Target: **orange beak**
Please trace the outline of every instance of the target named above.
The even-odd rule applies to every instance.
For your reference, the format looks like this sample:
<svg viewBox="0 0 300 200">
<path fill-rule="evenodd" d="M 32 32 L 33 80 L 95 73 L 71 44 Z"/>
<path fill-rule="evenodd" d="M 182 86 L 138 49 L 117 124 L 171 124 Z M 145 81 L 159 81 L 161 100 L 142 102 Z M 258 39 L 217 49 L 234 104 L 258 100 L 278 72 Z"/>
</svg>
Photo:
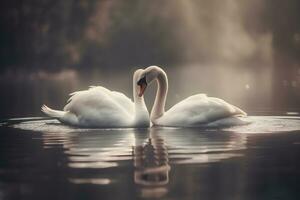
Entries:
<svg viewBox="0 0 300 200">
<path fill-rule="evenodd" d="M 146 89 L 147 85 L 148 84 L 143 84 L 139 85 L 140 87 L 139 88 L 139 92 L 138 96 L 141 97 L 142 97 Z"/>
</svg>

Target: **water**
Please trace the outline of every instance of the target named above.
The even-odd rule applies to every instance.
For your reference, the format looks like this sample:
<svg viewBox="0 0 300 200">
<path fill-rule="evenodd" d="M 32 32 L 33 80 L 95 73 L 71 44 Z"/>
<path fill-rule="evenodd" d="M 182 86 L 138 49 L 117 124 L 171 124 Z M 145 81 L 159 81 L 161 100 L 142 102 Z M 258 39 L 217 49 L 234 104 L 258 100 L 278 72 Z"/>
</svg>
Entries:
<svg viewBox="0 0 300 200">
<path fill-rule="evenodd" d="M 299 157 L 300 149 L 300 117 L 291 117 L 258 116 L 248 118 L 253 123 L 245 126 L 223 129 L 214 129 L 176 128 L 122 129 L 75 129 L 61 124 L 55 120 L 36 118 L 14 119 L 0 127 L 0 199 L 132 199 L 168 199 L 172 200 L 181 199 L 299 199 L 300 195 L 298 188 L 300 173 L 299 169 L 300 165 Z"/>
</svg>

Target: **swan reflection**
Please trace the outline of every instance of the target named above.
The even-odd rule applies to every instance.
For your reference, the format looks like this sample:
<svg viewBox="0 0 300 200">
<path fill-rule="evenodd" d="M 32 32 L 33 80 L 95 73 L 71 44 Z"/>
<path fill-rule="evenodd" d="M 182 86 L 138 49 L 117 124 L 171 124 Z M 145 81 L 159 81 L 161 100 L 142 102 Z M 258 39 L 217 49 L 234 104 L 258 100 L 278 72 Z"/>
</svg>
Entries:
<svg viewBox="0 0 300 200">
<path fill-rule="evenodd" d="M 299 128 L 299 118 L 294 118 L 288 117 L 252 117 L 255 123 L 242 127 L 236 127 L 223 130 L 212 130 L 189 128 L 161 128 L 153 127 L 149 129 L 121 129 L 117 130 L 77 129 L 59 124 L 54 120 L 41 120 L 18 123 L 12 127 L 31 131 L 14 130 L 7 127 L 8 134 L 3 132 L 7 138 L 2 142 L 10 159 L 2 165 L 7 172 L 21 182 L 28 180 L 28 186 L 40 189 L 40 185 L 45 187 L 41 192 L 48 191 L 49 185 L 54 194 L 63 193 L 67 187 L 68 191 L 66 198 L 88 198 L 92 196 L 96 198 L 125 199 L 161 198 L 166 199 L 191 199 L 195 197 L 213 199 L 243 199 L 248 192 L 257 189 L 257 175 L 261 175 L 261 171 L 257 172 L 257 166 L 268 169 L 270 159 L 276 163 L 281 157 L 286 165 L 280 167 L 294 167 L 293 157 L 285 159 L 284 155 L 291 153 L 300 145 L 297 136 L 299 131 L 277 134 L 282 130 Z M 286 151 L 282 155 L 282 147 L 292 147 Z M 277 174 L 269 173 L 266 177 L 272 177 Z M 242 132 L 236 131 L 242 128 L 247 131 Z M 278 132 L 269 133 L 276 128 Z M 280 177 L 285 177 L 285 173 L 281 173 Z M 266 184 L 273 184 L 267 180 Z M 21 167 L 19 172 L 17 167 Z M 273 187 L 277 187 L 276 183 Z"/>
<path fill-rule="evenodd" d="M 133 149 L 133 157 L 135 170 L 134 171 L 134 181 L 137 185 L 141 186 L 140 191 L 142 197 L 161 197 L 165 195 L 168 191 L 166 186 L 169 182 L 169 172 L 171 168 L 169 164 L 169 157 L 166 145 L 164 139 L 160 137 L 158 129 L 152 128 L 149 133 L 146 138 L 140 137 L 146 134 L 136 134 L 136 143 Z"/>
<path fill-rule="evenodd" d="M 44 149 L 60 149 L 62 160 L 57 161 L 71 169 L 88 171 L 89 169 L 98 170 L 100 173 L 75 176 L 69 177 L 71 182 L 77 184 L 110 184 L 121 181 L 119 177 L 123 170 L 133 165 L 134 169 L 132 174 L 126 173 L 127 180 L 133 180 L 140 190 L 141 196 L 151 197 L 163 195 L 168 192 L 171 166 L 193 164 L 200 164 L 213 162 L 217 162 L 239 156 L 243 156 L 243 150 L 247 145 L 247 134 L 243 134 L 218 130 L 206 130 L 187 128 L 181 129 L 161 128 L 153 127 L 149 129 L 127 129 L 109 130 L 73 129 L 69 127 L 60 126 L 56 123 L 45 123 L 45 121 L 30 123 L 30 126 L 36 129 L 43 126 L 44 130 L 40 137 L 34 139 L 42 139 Z M 116 171 L 114 173 L 103 173 L 107 169 Z"/>
<path fill-rule="evenodd" d="M 169 157 L 172 161 L 172 164 L 188 164 L 205 163 L 216 162 L 234 157 L 239 157 L 244 155 L 239 151 L 246 148 L 247 140 L 247 134 L 242 134 L 229 132 L 219 131 L 213 131 L 201 130 L 192 128 L 190 129 L 163 129 L 163 136 L 165 141 L 168 141 L 169 151 Z"/>
</svg>

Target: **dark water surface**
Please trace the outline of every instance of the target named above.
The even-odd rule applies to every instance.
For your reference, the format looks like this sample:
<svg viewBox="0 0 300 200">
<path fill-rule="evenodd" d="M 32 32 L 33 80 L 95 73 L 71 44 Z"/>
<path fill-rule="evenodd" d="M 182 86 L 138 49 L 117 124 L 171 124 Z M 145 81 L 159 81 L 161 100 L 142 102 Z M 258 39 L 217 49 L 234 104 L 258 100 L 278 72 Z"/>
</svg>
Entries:
<svg viewBox="0 0 300 200">
<path fill-rule="evenodd" d="M 233 199 L 300 199 L 299 183 L 300 177 L 300 117 L 264 117 L 248 117 L 252 124 L 246 126 L 217 130 L 156 128 L 142 129 L 128 129 L 100 130 L 76 129 L 62 125 L 54 120 L 35 119 L 15 120 L 9 125 L 5 124 L 0 127 L 0 199 L 125 199 Z"/>
</svg>

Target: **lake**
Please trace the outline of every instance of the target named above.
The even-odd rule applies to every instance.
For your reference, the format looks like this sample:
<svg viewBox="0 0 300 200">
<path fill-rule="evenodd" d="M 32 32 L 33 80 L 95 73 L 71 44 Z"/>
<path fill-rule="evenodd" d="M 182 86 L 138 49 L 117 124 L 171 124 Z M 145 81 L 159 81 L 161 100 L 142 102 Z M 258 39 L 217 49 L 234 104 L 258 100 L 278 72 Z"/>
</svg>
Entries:
<svg viewBox="0 0 300 200">
<path fill-rule="evenodd" d="M 163 199 L 168 200 L 197 200 L 201 199 L 220 200 L 300 200 L 300 160 L 300 11 L 300 0 L 280 1 L 261 0 L 247 1 L 232 0 L 227 1 L 187 0 L 152 1 L 82 0 L 58 1 L 44 0 L 40 1 L 4 0 L 0 8 L 1 12 L 0 79 L 0 200 L 86 200 L 90 199 L 107 200 Z M 53 109 L 62 110 L 73 92 L 87 89 L 91 86 L 102 86 L 110 90 L 120 92 L 132 99 L 137 82 L 132 80 L 133 73 L 139 68 L 143 69 L 151 65 L 157 65 L 163 68 L 168 76 L 168 93 L 166 103 L 166 110 L 190 96 L 201 93 L 222 99 L 246 112 L 251 123 L 247 125 L 228 128 L 161 128 L 155 127 L 144 129 L 82 129 L 69 127 L 47 117 L 40 111 L 43 104 Z M 144 98 L 150 114 L 156 94 L 157 85 L 149 83 Z"/>
<path fill-rule="evenodd" d="M 171 200 L 186 199 L 299 199 L 300 161 L 300 116 L 251 116 L 247 119 L 253 123 L 244 126 L 221 129 L 176 128 L 164 128 L 154 127 L 146 129 L 81 129 L 65 126 L 56 121 L 43 118 L 33 118 L 11 119 L 1 124 L 0 131 L 0 199 L 147 199 L 167 199 Z"/>
</svg>

